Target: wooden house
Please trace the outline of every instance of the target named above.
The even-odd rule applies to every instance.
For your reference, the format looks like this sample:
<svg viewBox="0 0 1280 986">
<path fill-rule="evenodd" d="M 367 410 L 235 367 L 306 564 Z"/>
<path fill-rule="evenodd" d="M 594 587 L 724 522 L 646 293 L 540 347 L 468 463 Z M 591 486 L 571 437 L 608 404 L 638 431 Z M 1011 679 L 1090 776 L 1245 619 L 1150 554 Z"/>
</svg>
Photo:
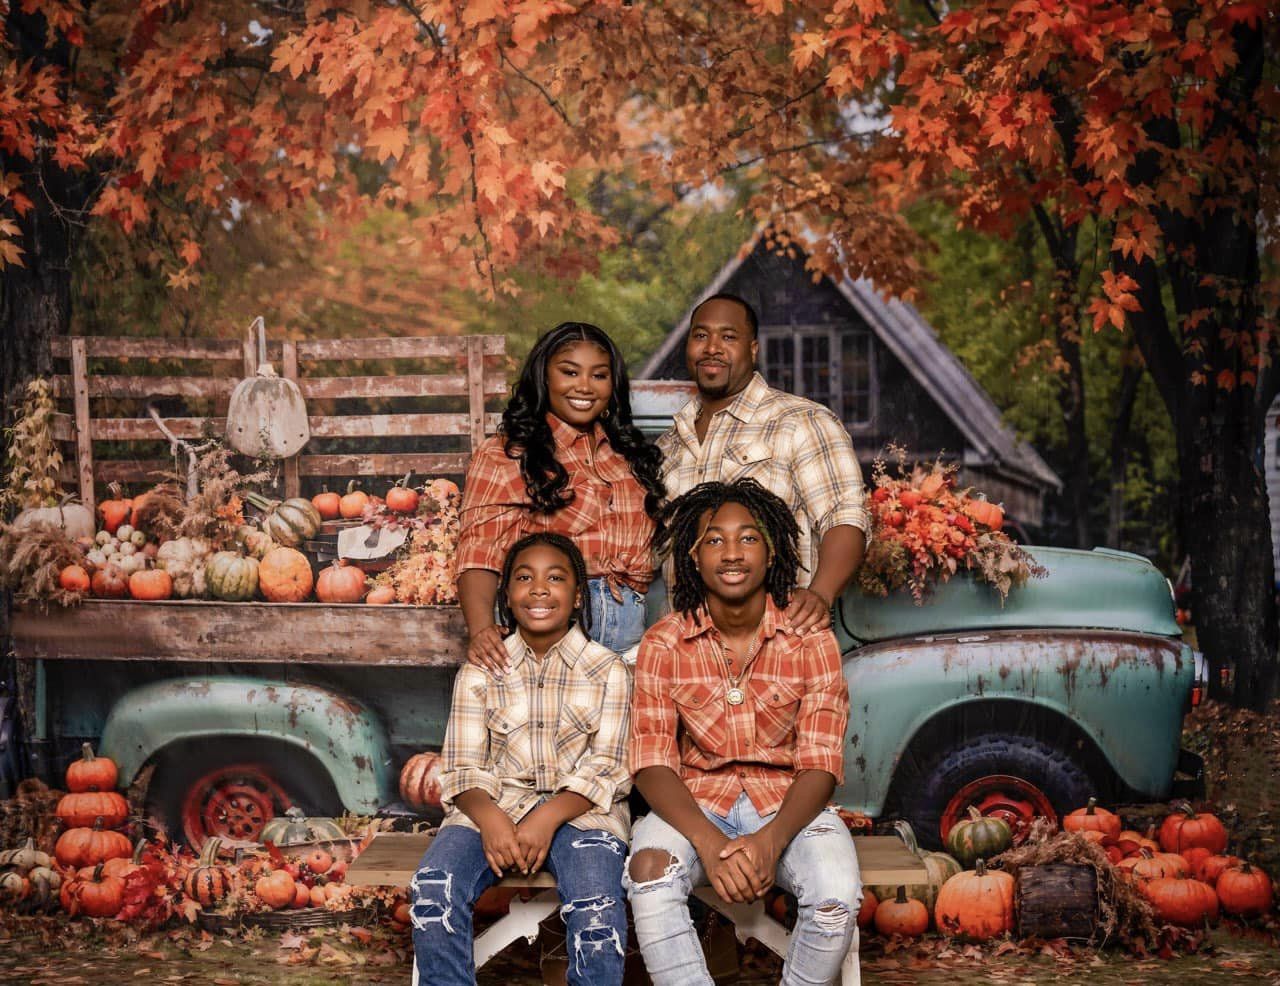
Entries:
<svg viewBox="0 0 1280 986">
<path fill-rule="evenodd" d="M 938 455 L 961 464 L 960 482 L 979 488 L 1024 526 L 1038 527 L 1043 521 L 1045 492 L 1061 490 L 1061 480 L 1034 449 L 1004 424 L 999 409 L 913 306 L 895 299 L 886 301 L 868 280 L 822 278 L 816 284 L 804 267 L 804 255 L 788 257 L 769 251 L 760 238 L 728 263 L 695 299 L 636 376 L 643 380 L 687 380 L 683 344 L 694 305 L 717 291 L 733 292 L 751 302 L 759 315 L 759 368 L 771 385 L 830 407 L 847 426 L 865 471 L 890 442 L 904 446 L 916 460 L 931 460 Z"/>
</svg>

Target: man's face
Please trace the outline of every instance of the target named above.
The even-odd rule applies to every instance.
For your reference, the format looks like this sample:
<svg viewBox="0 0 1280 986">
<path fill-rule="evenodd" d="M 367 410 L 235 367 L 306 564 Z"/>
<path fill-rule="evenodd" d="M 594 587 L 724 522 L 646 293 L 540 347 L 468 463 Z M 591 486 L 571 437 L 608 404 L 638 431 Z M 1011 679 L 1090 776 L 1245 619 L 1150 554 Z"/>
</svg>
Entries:
<svg viewBox="0 0 1280 986">
<path fill-rule="evenodd" d="M 687 369 L 703 399 L 719 399 L 733 396 L 745 388 L 751 380 L 757 356 L 757 342 L 750 328 L 745 311 L 741 305 L 725 299 L 714 299 L 699 306 L 694 312 L 686 345 Z"/>
<path fill-rule="evenodd" d="M 727 603 L 741 604 L 762 590 L 770 559 L 766 541 L 753 515 L 741 504 L 731 502 L 724 504 L 713 513 L 707 510 L 699 520 L 700 538 L 694 551 L 694 560 L 708 594 Z"/>
</svg>

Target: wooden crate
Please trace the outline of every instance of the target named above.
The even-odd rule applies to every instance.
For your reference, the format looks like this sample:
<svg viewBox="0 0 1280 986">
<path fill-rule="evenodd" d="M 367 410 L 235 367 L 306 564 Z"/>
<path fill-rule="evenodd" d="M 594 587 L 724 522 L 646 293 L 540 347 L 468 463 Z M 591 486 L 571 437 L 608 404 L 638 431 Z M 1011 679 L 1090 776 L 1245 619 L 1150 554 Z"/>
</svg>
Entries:
<svg viewBox="0 0 1280 986">
<path fill-rule="evenodd" d="M 312 439 L 361 439 L 361 451 L 320 453 L 306 449 L 283 462 L 284 494 L 300 495 L 302 478 L 355 476 L 396 477 L 405 474 L 462 476 L 476 446 L 498 427 L 501 398 L 507 393 L 505 338 L 494 334 L 450 337 L 362 338 L 267 343 L 267 357 L 283 376 L 296 381 L 310 408 L 362 399 L 375 402 L 393 398 L 453 398 L 458 410 L 385 413 L 331 411 L 308 416 Z M 240 379 L 257 373 L 256 344 L 248 335 L 244 340 L 99 337 L 59 337 L 52 342 L 54 359 L 69 361 L 69 372 L 53 376 L 54 395 L 62 404 L 53 424 L 55 438 L 71 446 L 62 480 L 78 487 L 82 501 L 93 508 L 97 498 L 94 491 L 109 482 L 151 483 L 175 465 L 169 458 L 108 458 L 94 453 L 105 443 L 153 443 L 165 440 L 144 409 L 148 397 L 177 397 L 199 401 L 212 409 L 205 417 L 165 417 L 165 424 L 179 439 L 198 439 L 210 432 L 222 435 L 229 396 Z M 401 373 L 392 368 L 379 375 L 339 376 L 325 372 L 337 361 L 412 361 L 422 372 Z M 380 440 L 419 437 L 451 438 L 452 451 L 404 453 L 377 449 Z M 180 368 L 150 375 L 119 364 L 127 359 Z M 109 417 L 90 414 L 94 402 L 104 399 L 126 410 Z M 443 373 L 437 367 L 441 360 L 450 367 Z"/>
</svg>

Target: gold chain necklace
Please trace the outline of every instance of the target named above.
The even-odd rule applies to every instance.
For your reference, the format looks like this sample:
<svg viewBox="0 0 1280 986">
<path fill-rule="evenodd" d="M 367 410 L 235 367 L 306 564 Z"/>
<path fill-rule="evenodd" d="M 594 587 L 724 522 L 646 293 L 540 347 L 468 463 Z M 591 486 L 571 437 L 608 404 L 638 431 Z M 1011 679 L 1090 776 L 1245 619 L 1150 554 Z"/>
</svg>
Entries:
<svg viewBox="0 0 1280 986">
<path fill-rule="evenodd" d="M 743 664 L 741 671 L 736 675 L 731 675 L 728 669 L 730 662 L 728 655 L 728 649 L 717 630 L 716 641 L 720 649 L 721 665 L 721 671 L 726 687 L 726 700 L 729 705 L 734 706 L 742 705 L 745 700 L 745 692 L 741 685 L 742 680 L 745 676 L 763 638 L 757 643 L 752 648 Z"/>
</svg>

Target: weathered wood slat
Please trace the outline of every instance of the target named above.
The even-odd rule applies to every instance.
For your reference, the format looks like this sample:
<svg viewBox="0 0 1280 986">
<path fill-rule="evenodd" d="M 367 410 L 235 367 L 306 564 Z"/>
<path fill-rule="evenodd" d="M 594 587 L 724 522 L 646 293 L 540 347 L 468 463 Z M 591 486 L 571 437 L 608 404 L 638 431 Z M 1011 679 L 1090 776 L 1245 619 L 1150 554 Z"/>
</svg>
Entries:
<svg viewBox="0 0 1280 986">
<path fill-rule="evenodd" d="M 401 476 L 407 471 L 419 475 L 462 475 L 465 471 L 470 459 L 470 452 L 450 453 L 362 453 L 319 455 L 303 455 L 299 457 L 299 473 L 305 476 L 336 476 L 352 475 Z"/>
<path fill-rule="evenodd" d="M 250 660 L 264 663 L 378 665 L 457 666 L 465 656 L 465 625 L 458 607 L 367 606 L 362 604 L 285 604 L 188 601 L 143 602 L 128 600 L 87 600 L 76 608 L 15 609 L 11 626 L 19 658 L 149 660 L 197 662 Z"/>
<path fill-rule="evenodd" d="M 86 342 L 82 337 L 71 340 L 72 385 L 77 453 L 78 481 L 81 502 L 94 514 L 96 506 L 93 479 L 93 455 L 90 424 L 89 384 L 87 370 Z"/>
<path fill-rule="evenodd" d="M 455 413 L 398 414 L 321 416 L 308 417 L 312 438 L 369 437 L 463 436 L 468 434 L 470 419 L 469 414 Z M 163 439 L 153 421 L 149 418 L 94 418 L 90 424 L 91 439 L 98 441 L 152 441 Z M 163 419 L 167 427 L 179 438 L 202 438 L 208 426 L 219 435 L 225 426 L 225 418 L 179 417 Z M 54 438 L 71 442 L 75 434 L 73 417 L 58 413 L 54 419 Z M 493 413 L 484 416 L 485 428 L 488 433 L 495 431 L 501 420 L 501 414 Z"/>
<path fill-rule="evenodd" d="M 52 416 L 50 428 L 52 437 L 57 441 L 75 441 L 75 435 L 74 416 L 56 411 Z"/>
<path fill-rule="evenodd" d="M 88 396 L 93 397 L 111 397 L 144 399 L 153 395 L 198 398 L 228 397 L 238 382 L 237 378 L 227 377 L 116 375 L 91 375 L 88 380 Z M 72 378 L 64 375 L 56 375 L 52 378 L 55 396 L 65 399 L 72 396 Z"/>
<path fill-rule="evenodd" d="M 397 376 L 311 377 L 303 377 L 298 382 L 305 399 L 336 399 L 438 396 L 468 396 L 468 380 L 462 375 L 402 375 Z M 503 395 L 508 391 L 505 379 L 496 373 L 485 377 L 485 395 Z"/>
<path fill-rule="evenodd" d="M 470 448 L 474 452 L 485 439 L 485 418 L 484 363 L 481 338 L 472 336 L 466 339 L 467 369 L 467 385 L 469 402 L 470 436 Z"/>
<path fill-rule="evenodd" d="M 300 493 L 299 463 L 297 455 L 293 455 L 286 458 L 283 463 L 283 478 L 285 497 L 290 498 L 298 497 Z M 297 343 L 287 340 L 282 345 L 282 356 L 281 361 L 283 377 L 296 383 L 298 379 L 298 366 Z"/>
<path fill-rule="evenodd" d="M 301 341 L 297 344 L 299 358 L 303 360 L 336 360 L 402 358 L 437 358 L 460 357 L 465 353 L 466 339 L 480 339 L 484 355 L 495 356 L 505 354 L 505 337 L 498 335 L 479 336 L 382 338 L 378 339 L 346 339 Z"/>
<path fill-rule="evenodd" d="M 87 356 L 91 358 L 136 358 L 236 360 L 241 358 L 241 347 L 235 340 L 103 337 L 85 336 Z M 55 358 L 69 358 L 71 351 L 71 337 L 56 337 L 52 342 L 52 353 Z"/>
<path fill-rule="evenodd" d="M 100 441 L 166 441 L 152 419 L 148 418 L 95 418 L 90 425 L 90 433 L 93 440 Z M 214 434 L 221 434 L 225 426 L 225 418 L 187 417 L 161 418 L 176 437 L 189 439 L 204 437 L 206 427 L 212 427 Z"/>
</svg>

